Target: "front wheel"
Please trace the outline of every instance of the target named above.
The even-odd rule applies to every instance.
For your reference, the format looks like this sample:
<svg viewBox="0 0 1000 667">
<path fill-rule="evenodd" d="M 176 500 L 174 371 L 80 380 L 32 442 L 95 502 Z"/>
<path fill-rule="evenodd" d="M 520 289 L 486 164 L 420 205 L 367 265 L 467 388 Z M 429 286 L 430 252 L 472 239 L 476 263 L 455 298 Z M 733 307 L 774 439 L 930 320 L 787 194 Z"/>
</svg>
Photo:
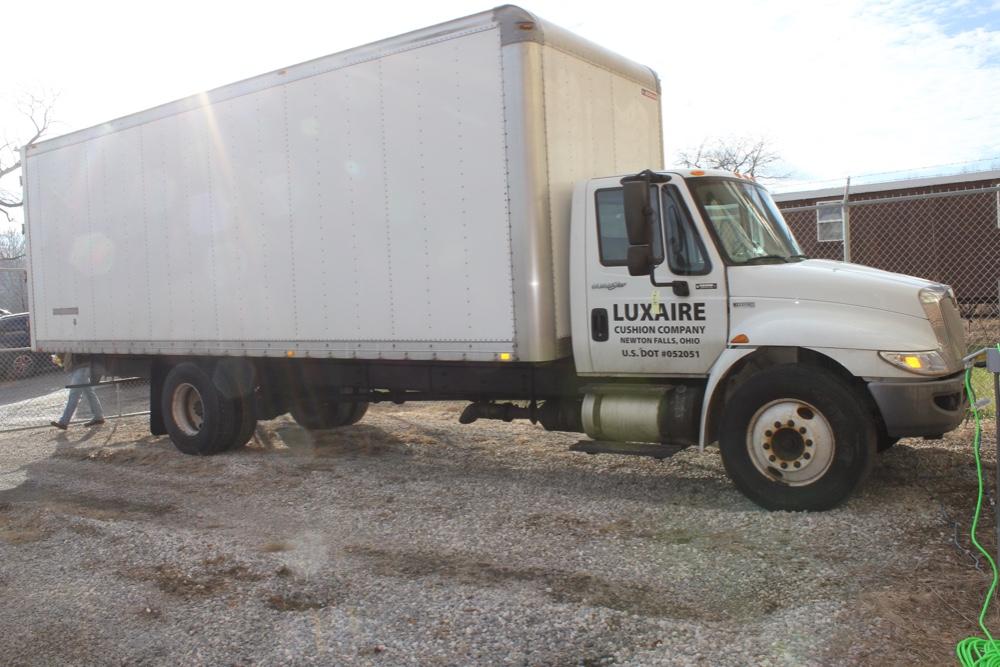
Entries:
<svg viewBox="0 0 1000 667">
<path fill-rule="evenodd" d="M 772 367 L 753 376 L 737 388 L 727 402 L 722 417 L 719 442 L 724 467 L 736 486 L 751 500 L 770 510 L 817 511 L 829 509 L 844 501 L 870 472 L 876 453 L 876 430 L 872 419 L 855 390 L 837 376 L 822 368 L 792 364 Z"/>
</svg>

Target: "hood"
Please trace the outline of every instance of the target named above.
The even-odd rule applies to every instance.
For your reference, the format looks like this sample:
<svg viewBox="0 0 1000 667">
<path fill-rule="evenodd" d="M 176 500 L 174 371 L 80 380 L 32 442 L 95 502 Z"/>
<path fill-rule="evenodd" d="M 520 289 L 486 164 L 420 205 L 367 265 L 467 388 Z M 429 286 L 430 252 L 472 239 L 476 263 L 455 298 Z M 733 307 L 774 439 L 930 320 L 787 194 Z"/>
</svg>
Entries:
<svg viewBox="0 0 1000 667">
<path fill-rule="evenodd" d="M 732 298 L 766 298 L 824 302 L 872 308 L 922 318 L 927 318 L 918 299 L 918 291 L 922 288 L 938 284 L 926 280 L 855 264 L 826 260 L 811 259 L 792 263 L 729 267 L 729 290 Z"/>
</svg>

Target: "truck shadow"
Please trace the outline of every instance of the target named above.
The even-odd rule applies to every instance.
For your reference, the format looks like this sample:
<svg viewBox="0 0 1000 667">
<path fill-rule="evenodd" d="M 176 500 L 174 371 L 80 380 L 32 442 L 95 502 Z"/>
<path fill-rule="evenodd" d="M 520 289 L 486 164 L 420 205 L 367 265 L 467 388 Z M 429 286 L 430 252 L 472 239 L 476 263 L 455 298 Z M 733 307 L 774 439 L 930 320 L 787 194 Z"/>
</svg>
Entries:
<svg viewBox="0 0 1000 667">
<path fill-rule="evenodd" d="M 253 442 L 265 451 L 278 452 L 283 451 L 297 455 L 305 455 L 323 458 L 354 457 L 362 458 L 377 457 L 392 455 L 405 456 L 409 451 L 409 446 L 393 434 L 379 427 L 366 424 L 359 424 L 344 428 L 322 431 L 310 431 L 293 424 L 286 424 L 273 429 L 258 428 Z M 255 450 L 252 445 L 248 451 Z"/>
<path fill-rule="evenodd" d="M 209 457 L 191 457 L 176 451 L 167 437 L 147 435 L 137 439 L 121 437 L 117 420 L 97 429 L 74 428 L 53 434 L 56 446 L 50 457 L 32 464 L 29 469 L 78 461 L 183 475 L 213 479 L 213 484 L 244 494 L 245 474 L 285 487 L 308 483 L 303 474 L 364 478 L 375 493 L 395 494 L 409 483 L 434 483 L 447 491 L 411 500 L 432 510 L 448 511 L 448 495 L 497 485 L 510 487 L 510 493 L 578 498 L 582 502 L 632 502 L 682 508 L 702 508 L 735 513 L 766 512 L 741 495 L 724 475 L 716 450 L 689 450 L 661 462 L 652 459 L 568 452 L 566 446 L 574 438 L 555 434 L 512 431 L 508 437 L 498 437 L 495 430 L 477 434 L 475 427 L 455 434 L 445 425 L 394 420 L 385 425 L 363 423 L 330 431 L 308 431 L 289 421 L 260 425 L 251 443 L 244 449 Z M 910 447 L 904 442 L 880 456 L 870 479 L 847 504 L 851 511 L 880 512 L 903 496 L 932 489 L 948 505 L 950 496 L 964 498 L 974 480 L 970 454 L 934 447 Z M 228 480 L 227 471 L 239 460 L 241 475 Z M 960 468 L 969 474 L 954 475 Z M 521 440 L 532 443 L 521 448 Z"/>
<path fill-rule="evenodd" d="M 286 463 L 301 471 L 328 472 L 333 476 L 362 475 L 377 483 L 396 484 L 411 481 L 437 481 L 450 488 L 507 483 L 519 493 L 539 493 L 619 500 L 650 501 L 679 506 L 730 507 L 737 512 L 759 511 L 715 471 L 699 462 L 678 461 L 668 462 L 607 455 L 592 456 L 568 451 L 562 437 L 547 435 L 557 440 L 541 454 L 536 450 L 530 453 L 531 467 L 524 467 L 515 444 L 518 433 L 512 432 L 506 446 L 477 442 L 474 433 L 457 434 L 425 424 L 416 429 L 397 429 L 362 423 L 350 427 L 323 431 L 308 431 L 294 424 L 284 424 L 272 429 L 258 428 L 254 443 L 236 455 L 268 457 L 275 464 Z M 443 500 L 439 495 L 428 502 L 439 505 Z M 378 465 L 368 465 L 372 459 L 378 459 Z"/>
</svg>

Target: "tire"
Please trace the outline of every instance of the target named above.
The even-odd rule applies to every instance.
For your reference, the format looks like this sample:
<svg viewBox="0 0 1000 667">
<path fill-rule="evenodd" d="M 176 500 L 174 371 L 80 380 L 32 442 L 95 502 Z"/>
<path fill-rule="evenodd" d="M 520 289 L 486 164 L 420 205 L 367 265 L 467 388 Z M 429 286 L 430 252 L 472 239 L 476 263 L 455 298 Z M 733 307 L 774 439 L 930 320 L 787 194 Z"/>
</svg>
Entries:
<svg viewBox="0 0 1000 667">
<path fill-rule="evenodd" d="M 355 424 L 363 418 L 367 411 L 369 403 L 365 402 L 351 402 L 326 399 L 306 399 L 299 402 L 292 407 L 291 414 L 299 425 L 308 430 L 325 430 Z"/>
<path fill-rule="evenodd" d="M 242 449 L 252 438 L 258 422 L 255 407 L 255 396 L 252 394 L 249 396 L 232 399 L 237 413 L 237 422 L 238 426 L 233 439 L 226 448 L 228 450 L 235 450 Z"/>
<path fill-rule="evenodd" d="M 754 502 L 769 510 L 806 511 L 827 510 L 843 502 L 870 472 L 876 455 L 876 432 L 873 420 L 860 397 L 847 383 L 825 369 L 794 364 L 771 367 L 758 373 L 739 386 L 728 400 L 722 416 L 719 443 L 724 467 L 736 487 Z"/>
<path fill-rule="evenodd" d="M 165 427 L 173 443 L 181 452 L 191 455 L 212 455 L 220 452 L 231 446 L 235 440 L 243 418 L 239 413 L 238 403 L 233 399 L 224 397 L 215 385 L 209 372 L 194 362 L 182 362 L 170 370 L 164 382 L 161 400 L 161 408 Z"/>
<path fill-rule="evenodd" d="M 220 392 L 223 400 L 231 400 L 236 416 L 236 427 L 232 440 L 225 445 L 224 451 L 241 449 L 251 440 L 258 422 L 256 374 L 254 368 L 235 359 L 222 359 L 212 367 L 211 379 Z"/>
<path fill-rule="evenodd" d="M 353 425 L 361 421 L 366 414 L 370 404 L 366 402 L 357 402 L 352 403 L 353 409 L 346 425 Z"/>
<path fill-rule="evenodd" d="M 25 378 L 30 376 L 36 365 L 36 359 L 32 354 L 23 352 L 12 357 L 9 363 L 9 377 L 16 380 Z"/>
</svg>

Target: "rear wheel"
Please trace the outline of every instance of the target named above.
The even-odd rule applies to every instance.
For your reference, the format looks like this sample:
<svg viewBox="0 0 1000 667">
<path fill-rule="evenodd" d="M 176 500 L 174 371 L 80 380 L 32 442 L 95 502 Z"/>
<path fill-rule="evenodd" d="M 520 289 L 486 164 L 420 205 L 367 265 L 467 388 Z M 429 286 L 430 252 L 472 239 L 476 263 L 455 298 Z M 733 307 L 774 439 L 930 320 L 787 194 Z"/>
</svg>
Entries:
<svg viewBox="0 0 1000 667">
<path fill-rule="evenodd" d="M 161 406 L 165 427 L 174 445 L 183 453 L 194 455 L 212 455 L 229 448 L 240 431 L 243 417 L 239 412 L 239 404 L 234 400 L 223 396 L 206 370 L 192 362 L 184 362 L 171 369 L 165 380 L 162 393 Z"/>
<path fill-rule="evenodd" d="M 843 502 L 871 470 L 876 452 L 876 430 L 872 419 L 856 392 L 836 375 L 820 368 L 797 365 L 783 365 L 764 370 L 740 385 L 729 399 L 723 415 L 719 442 L 724 467 L 738 489 L 759 505 L 772 510 L 826 510 Z"/>
<path fill-rule="evenodd" d="M 232 401 L 234 407 L 236 427 L 232 440 L 224 446 L 225 451 L 243 448 L 252 438 L 258 421 L 257 400 L 258 389 L 255 370 L 253 366 L 238 359 L 220 359 L 212 368 L 211 376 L 214 384 L 221 394 L 222 400 Z"/>
<path fill-rule="evenodd" d="M 309 430 L 324 430 L 354 424 L 360 421 L 366 413 L 369 405 L 367 402 L 355 402 L 331 399 L 316 398 L 299 401 L 291 410 L 291 414 L 298 424 Z"/>
<path fill-rule="evenodd" d="M 233 440 L 226 449 L 233 450 L 243 448 L 252 438 L 258 422 L 256 414 L 256 410 L 255 395 L 252 394 L 248 396 L 243 396 L 232 399 L 235 404 L 237 412 L 237 421 L 238 427 Z"/>
</svg>

